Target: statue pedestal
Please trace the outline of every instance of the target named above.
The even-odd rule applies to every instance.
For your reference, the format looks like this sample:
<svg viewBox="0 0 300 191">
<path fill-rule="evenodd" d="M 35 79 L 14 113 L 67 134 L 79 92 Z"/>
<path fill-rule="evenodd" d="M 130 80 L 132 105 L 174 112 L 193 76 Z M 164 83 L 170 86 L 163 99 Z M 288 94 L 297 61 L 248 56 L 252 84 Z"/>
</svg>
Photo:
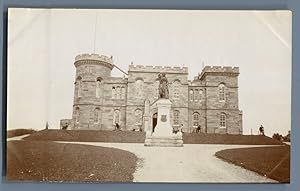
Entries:
<svg viewBox="0 0 300 191">
<path fill-rule="evenodd" d="M 158 109 L 158 113 L 157 124 L 155 128 L 153 134 L 150 130 L 146 132 L 145 146 L 168 146 L 181 147 L 183 146 L 182 133 L 178 132 L 180 133 L 175 134 L 173 133 L 173 129 L 171 125 L 170 118 L 170 112 L 172 103 L 171 103 L 169 99 L 165 99 L 161 98 L 156 102 L 156 105 Z"/>
</svg>

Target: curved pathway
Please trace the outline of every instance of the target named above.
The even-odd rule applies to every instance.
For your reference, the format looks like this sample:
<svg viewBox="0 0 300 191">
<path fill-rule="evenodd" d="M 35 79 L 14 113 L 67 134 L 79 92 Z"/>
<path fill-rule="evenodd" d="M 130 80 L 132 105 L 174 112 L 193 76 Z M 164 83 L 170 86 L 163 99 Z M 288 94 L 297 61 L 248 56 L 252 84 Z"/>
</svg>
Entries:
<svg viewBox="0 0 300 191">
<path fill-rule="evenodd" d="M 140 143 L 110 143 L 88 142 L 71 142 L 74 143 L 108 147 L 121 149 L 129 151 L 135 154 L 139 158 L 138 167 L 134 175 L 134 182 L 175 182 L 206 183 L 276 183 L 276 181 L 240 167 L 223 161 L 215 157 L 214 154 L 218 151 L 225 149 L 253 147 L 260 147 L 264 145 L 228 145 L 206 144 L 185 144 L 184 147 L 146 147 Z"/>
<path fill-rule="evenodd" d="M 209 144 L 185 144 L 184 147 L 146 147 L 140 143 L 114 143 L 92 142 L 65 142 L 63 143 L 82 144 L 115 148 L 116 148 L 128 151 L 134 153 L 139 158 L 137 170 L 134 174 L 134 182 L 168 182 L 213 183 L 276 183 L 276 181 L 240 167 L 223 161 L 215 157 L 214 154 L 218 151 L 226 149 L 236 148 L 261 147 L 265 145 L 231 145 Z M 7 141 L 14 140 L 20 140 L 29 135 L 24 135 L 7 139 Z"/>
</svg>

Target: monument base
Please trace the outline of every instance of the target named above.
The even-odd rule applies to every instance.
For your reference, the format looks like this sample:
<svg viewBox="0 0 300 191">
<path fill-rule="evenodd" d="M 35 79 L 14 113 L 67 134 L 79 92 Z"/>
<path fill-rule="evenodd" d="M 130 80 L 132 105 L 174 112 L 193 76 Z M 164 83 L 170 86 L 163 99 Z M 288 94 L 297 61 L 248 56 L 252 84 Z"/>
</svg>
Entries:
<svg viewBox="0 0 300 191">
<path fill-rule="evenodd" d="M 158 113 L 157 124 L 154 129 L 154 130 L 153 134 L 152 131 L 147 131 L 146 136 L 145 142 L 144 146 L 164 146 L 181 147 L 183 146 L 182 133 L 180 132 L 176 134 L 173 133 L 173 129 L 171 125 L 170 118 L 170 112 L 172 103 L 169 99 L 159 98 L 161 99 L 157 100 L 156 105 L 158 109 Z"/>
<path fill-rule="evenodd" d="M 178 132 L 180 133 L 169 135 L 154 135 L 156 134 L 151 135 L 151 132 L 150 132 L 146 134 L 146 137 L 144 145 L 147 146 L 153 146 L 170 147 L 183 147 L 182 133 Z"/>
</svg>

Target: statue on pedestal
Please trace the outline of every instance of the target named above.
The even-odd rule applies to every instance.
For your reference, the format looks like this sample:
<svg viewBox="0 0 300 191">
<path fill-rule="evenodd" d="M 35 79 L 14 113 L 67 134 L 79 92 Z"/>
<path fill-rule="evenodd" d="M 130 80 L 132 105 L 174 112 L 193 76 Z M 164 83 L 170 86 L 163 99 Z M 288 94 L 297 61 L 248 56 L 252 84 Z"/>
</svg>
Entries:
<svg viewBox="0 0 300 191">
<path fill-rule="evenodd" d="M 159 98 L 162 98 L 169 99 L 168 81 L 166 77 L 166 74 L 164 73 L 159 73 L 159 76 L 158 74 L 160 84 L 159 85 Z"/>
</svg>

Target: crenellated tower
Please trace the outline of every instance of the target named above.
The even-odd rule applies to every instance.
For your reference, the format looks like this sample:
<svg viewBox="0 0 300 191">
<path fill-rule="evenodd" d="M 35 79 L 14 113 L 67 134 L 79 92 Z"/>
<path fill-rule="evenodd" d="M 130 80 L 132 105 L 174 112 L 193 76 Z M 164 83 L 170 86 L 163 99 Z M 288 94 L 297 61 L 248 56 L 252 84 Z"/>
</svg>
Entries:
<svg viewBox="0 0 300 191">
<path fill-rule="evenodd" d="M 76 55 L 74 64 L 76 68 L 75 85 L 74 92 L 73 111 L 72 118 L 73 126 L 72 124 L 73 129 L 101 129 L 101 107 L 103 100 L 103 92 L 104 90 L 103 85 L 103 81 L 111 76 L 111 71 L 114 67 L 112 57 L 108 57 L 103 55 L 93 54 L 81 54 L 77 56 Z"/>
<path fill-rule="evenodd" d="M 198 76 L 198 80 L 200 80 L 204 86 L 204 94 L 206 98 L 204 103 L 205 105 L 205 125 L 207 133 L 215 133 L 242 134 L 242 111 L 239 110 L 238 89 L 238 84 L 239 68 L 237 67 L 208 66 L 206 66 Z"/>
</svg>

